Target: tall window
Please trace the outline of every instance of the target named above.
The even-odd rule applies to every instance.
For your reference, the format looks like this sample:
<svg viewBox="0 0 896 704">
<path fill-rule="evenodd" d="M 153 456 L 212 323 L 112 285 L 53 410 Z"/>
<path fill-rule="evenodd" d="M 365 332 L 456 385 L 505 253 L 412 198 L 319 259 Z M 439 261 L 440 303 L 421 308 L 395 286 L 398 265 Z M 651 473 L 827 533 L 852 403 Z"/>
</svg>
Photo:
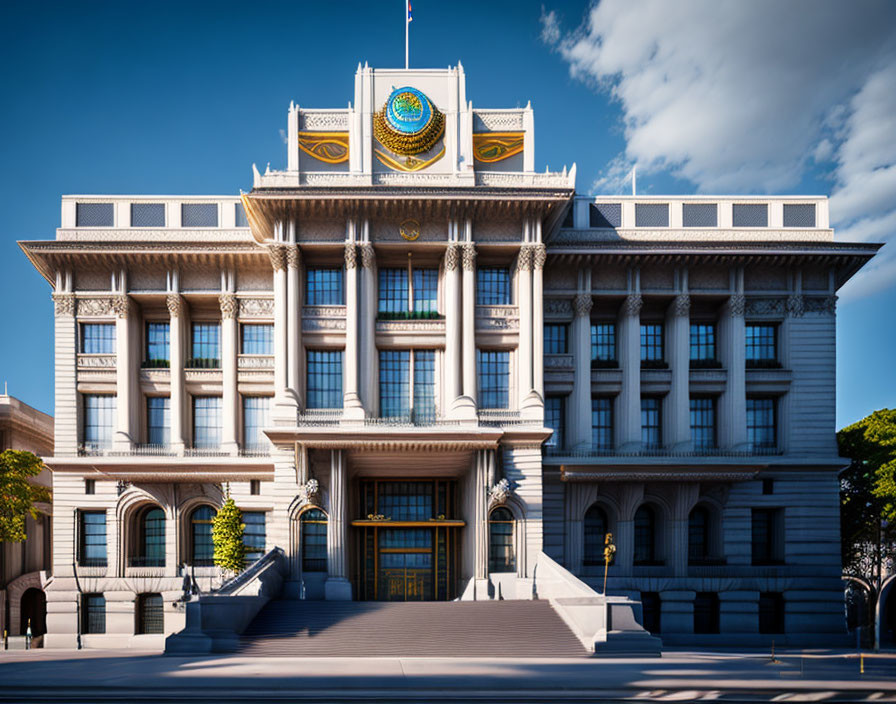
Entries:
<svg viewBox="0 0 896 704">
<path fill-rule="evenodd" d="M 545 442 L 545 446 L 549 448 L 553 448 L 557 449 L 565 447 L 564 428 L 565 404 L 565 398 L 558 396 L 548 396 L 545 400 L 545 426 L 553 430 L 552 434 Z"/>
<path fill-rule="evenodd" d="M 564 324 L 545 324 L 544 329 L 544 354 L 566 354 L 568 351 L 568 326 Z"/>
<path fill-rule="evenodd" d="M 718 594 L 713 592 L 697 592 L 694 602 L 694 633 L 699 634 L 715 634 L 719 633 L 720 617 L 720 608 Z"/>
<path fill-rule="evenodd" d="M 161 567 L 165 566 L 165 544 L 166 522 L 164 511 L 159 507 L 150 507 L 140 515 L 139 526 L 139 554 L 136 559 L 131 561 L 133 566 L 146 566 Z"/>
<path fill-rule="evenodd" d="M 395 418 L 410 417 L 412 410 L 414 418 L 420 420 L 435 419 L 435 355 L 433 350 L 381 350 L 379 354 L 380 372 L 380 416 L 386 418 Z"/>
<path fill-rule="evenodd" d="M 303 512 L 300 519 L 302 566 L 303 572 L 327 572 L 327 516 L 323 511 L 317 508 L 313 508 Z"/>
<path fill-rule="evenodd" d="M 161 594 L 155 593 L 153 594 L 140 594 L 137 599 L 137 626 L 136 630 L 137 634 L 159 634 L 164 633 L 164 618 L 163 599 Z"/>
<path fill-rule="evenodd" d="M 343 404 L 343 350 L 307 350 L 307 409 L 331 409 L 342 408 Z"/>
<path fill-rule="evenodd" d="M 88 354 L 114 354 L 116 351 L 115 347 L 116 337 L 116 326 L 113 324 L 81 323 L 81 352 Z"/>
<path fill-rule="evenodd" d="M 691 436 L 695 450 L 713 449 L 716 445 L 716 415 L 715 398 L 690 398 L 690 420 Z"/>
<path fill-rule="evenodd" d="M 584 542 L 583 562 L 584 566 L 604 566 L 604 553 L 605 537 L 609 530 L 609 525 L 606 514 L 598 505 L 594 504 L 586 511 L 583 522 Z"/>
<path fill-rule="evenodd" d="M 264 555 L 266 546 L 265 512 L 261 511 L 247 511 L 242 513 L 242 520 L 245 526 L 243 538 L 243 543 L 246 549 L 245 556 L 247 564 L 255 561 L 259 559 Z"/>
<path fill-rule="evenodd" d="M 640 355 L 642 366 L 649 367 L 663 367 L 664 359 L 663 336 L 663 324 L 659 323 L 640 324 Z"/>
<path fill-rule="evenodd" d="M 170 327 L 169 323 L 151 322 L 146 325 L 146 339 L 145 362 L 146 367 L 156 368 L 160 367 L 167 368 L 170 364 Z"/>
<path fill-rule="evenodd" d="M 613 399 L 608 397 L 592 397 L 592 445 L 595 450 L 607 451 L 612 450 L 614 445 L 613 436 Z"/>
<path fill-rule="evenodd" d="M 435 350 L 415 350 L 412 352 L 414 371 L 413 411 L 417 419 L 435 419 L 436 414 L 435 401 Z"/>
<path fill-rule="evenodd" d="M 413 311 L 418 314 L 433 313 L 437 313 L 438 275 L 438 270 L 434 269 L 413 269 L 412 283 L 413 287 Z"/>
<path fill-rule="evenodd" d="M 106 605 L 104 596 L 101 594 L 83 594 L 81 598 L 81 627 L 82 633 L 89 634 L 103 634 L 106 630 L 105 617 Z"/>
<path fill-rule="evenodd" d="M 780 592 L 760 592 L 759 599 L 759 632 L 762 634 L 781 634 L 785 633 L 785 603 L 783 594 Z"/>
<path fill-rule="evenodd" d="M 379 270 L 379 280 L 378 311 L 381 317 L 404 317 L 411 314 L 425 316 L 437 313 L 438 273 L 437 269 L 412 269 L 410 281 L 408 277 L 408 269 L 388 268 Z"/>
<path fill-rule="evenodd" d="M 489 514 L 489 572 L 515 572 L 515 556 L 513 539 L 514 527 L 514 521 L 512 513 L 505 507 L 497 507 Z"/>
<path fill-rule="evenodd" d="M 149 445 L 168 446 L 170 438 L 170 397 L 147 397 L 147 441 Z"/>
<path fill-rule="evenodd" d="M 509 407 L 509 351 L 477 350 L 479 378 L 480 407 L 486 409 L 505 409 Z"/>
<path fill-rule="evenodd" d="M 614 323 L 599 323 L 591 325 L 591 358 L 593 367 L 613 367 L 617 366 L 616 340 L 616 327 Z"/>
<path fill-rule="evenodd" d="M 214 547 L 212 537 L 212 521 L 216 514 L 215 510 L 206 504 L 193 510 L 190 516 L 191 554 L 193 566 L 214 566 Z"/>
<path fill-rule="evenodd" d="M 661 446 L 661 400 L 656 397 L 642 397 L 641 402 L 641 436 L 642 444 L 645 449 L 659 449 Z"/>
<path fill-rule="evenodd" d="M 103 567 L 107 565 L 106 520 L 106 511 L 79 511 L 79 552 L 78 561 L 79 565 L 88 567 L 92 566 Z"/>
<path fill-rule="evenodd" d="M 777 357 L 777 327 L 772 324 L 762 324 L 748 323 L 745 327 L 745 337 L 746 341 L 745 360 L 747 367 L 763 367 L 778 366 Z"/>
<path fill-rule="evenodd" d="M 273 342 L 274 328 L 272 324 L 243 324 L 241 327 L 241 354 L 262 355 L 273 355 Z"/>
<path fill-rule="evenodd" d="M 701 506 L 693 508 L 689 516 L 688 551 L 688 558 L 690 563 L 697 564 L 706 561 L 709 556 L 709 540 L 710 518 L 708 510 Z"/>
<path fill-rule="evenodd" d="M 378 301 L 378 314 L 398 314 L 407 312 L 409 304 L 408 274 L 407 269 L 393 268 L 381 268 L 379 272 Z"/>
<path fill-rule="evenodd" d="M 653 509 L 646 505 L 642 505 L 637 510 L 634 517 L 634 551 L 633 560 L 635 565 L 648 565 L 656 563 L 656 521 Z"/>
<path fill-rule="evenodd" d="M 690 323 L 690 361 L 692 367 L 704 367 L 715 366 L 716 356 L 715 325 L 702 323 Z"/>
<path fill-rule="evenodd" d="M 510 273 L 508 268 L 497 268 L 479 267 L 477 271 L 477 282 L 476 303 L 480 305 L 511 305 L 510 282 Z"/>
<path fill-rule="evenodd" d="M 306 278 L 305 305 L 340 305 L 344 304 L 343 285 L 343 268 L 313 268 L 307 270 Z"/>
<path fill-rule="evenodd" d="M 221 442 L 222 414 L 221 397 L 205 397 L 193 396 L 193 447 L 198 448 L 218 448 Z"/>
<path fill-rule="evenodd" d="M 781 509 L 754 508 L 751 515 L 752 533 L 752 564 L 759 565 L 782 564 L 784 556 L 783 543 L 783 517 Z"/>
<path fill-rule="evenodd" d="M 85 395 L 83 399 L 84 409 L 83 439 L 85 445 L 90 449 L 103 449 L 111 446 L 114 429 L 116 406 L 116 397 L 112 395 Z"/>
<path fill-rule="evenodd" d="M 220 323 L 192 323 L 192 356 L 188 366 L 192 368 L 218 368 L 220 364 Z"/>
<path fill-rule="evenodd" d="M 268 447 L 268 442 L 262 431 L 265 427 L 269 426 L 270 409 L 271 397 L 243 397 L 243 445 L 248 449 L 260 449 Z"/>
<path fill-rule="evenodd" d="M 747 428 L 747 438 L 754 451 L 774 451 L 777 447 L 776 420 L 776 404 L 774 398 L 748 398 L 746 400 Z"/>
</svg>

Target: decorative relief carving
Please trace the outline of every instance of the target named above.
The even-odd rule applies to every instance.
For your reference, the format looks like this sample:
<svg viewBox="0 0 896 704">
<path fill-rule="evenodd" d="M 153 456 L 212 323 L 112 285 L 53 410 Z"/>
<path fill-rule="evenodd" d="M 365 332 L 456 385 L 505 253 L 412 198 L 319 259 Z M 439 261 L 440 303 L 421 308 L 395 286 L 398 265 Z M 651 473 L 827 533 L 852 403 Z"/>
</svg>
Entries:
<svg viewBox="0 0 896 704">
<path fill-rule="evenodd" d="M 802 295 L 792 294 L 787 298 L 787 311 L 790 316 L 795 317 L 801 317 L 805 311 L 804 299 Z"/>
<path fill-rule="evenodd" d="M 231 293 L 221 293 L 219 297 L 219 302 L 221 310 L 222 319 L 232 319 L 235 317 L 237 309 L 237 300 L 235 294 Z"/>
<path fill-rule="evenodd" d="M 488 317 L 501 318 L 514 318 L 518 316 L 518 308 L 514 305 L 477 305 L 475 313 L 477 317 L 490 318 Z"/>
<path fill-rule="evenodd" d="M 131 307 L 131 303 L 129 297 L 125 294 L 121 294 L 113 297 L 111 303 L 113 309 L 117 317 L 123 319 L 128 317 Z"/>
<path fill-rule="evenodd" d="M 638 316 L 643 306 L 643 300 L 641 294 L 629 294 L 623 302 L 621 310 L 624 315 L 632 317 Z"/>
<path fill-rule="evenodd" d="M 345 319 L 324 319 L 304 319 L 302 322 L 303 331 L 336 331 L 345 330 Z"/>
<path fill-rule="evenodd" d="M 557 317 L 568 317 L 572 315 L 572 303 L 570 299 L 554 299 L 546 299 L 544 303 L 544 312 L 546 316 Z"/>
<path fill-rule="evenodd" d="M 435 332 L 444 331 L 445 327 L 445 320 L 395 320 L 391 321 L 376 321 L 376 330 L 386 332 L 426 332 L 431 331 Z"/>
<path fill-rule="evenodd" d="M 745 314 L 756 316 L 783 315 L 787 307 L 787 300 L 782 297 L 775 297 L 755 298 L 751 297 L 746 299 L 745 308 Z"/>
<path fill-rule="evenodd" d="M 273 356 L 261 355 L 257 356 L 253 355 L 240 355 L 238 358 L 238 370 L 272 370 L 274 367 L 274 360 Z"/>
<path fill-rule="evenodd" d="M 458 267 L 460 259 L 459 248 L 457 245 L 449 244 L 446 249 L 445 256 L 445 267 L 446 271 L 455 271 Z"/>
<path fill-rule="evenodd" d="M 523 110 L 518 111 L 502 111 L 498 112 L 480 111 L 474 111 L 474 117 L 477 131 L 480 127 L 490 130 L 522 130 L 524 126 L 523 123 Z"/>
<path fill-rule="evenodd" d="M 183 302 L 181 297 L 176 294 L 168 294 L 166 297 L 166 304 L 170 317 L 175 318 L 180 317 L 183 313 Z"/>
<path fill-rule="evenodd" d="M 685 317 L 689 315 L 690 309 L 690 298 L 688 294 L 679 294 L 674 298 L 672 305 L 672 311 L 674 316 L 679 317 Z"/>
<path fill-rule="evenodd" d="M 112 369 L 116 367 L 116 355 L 91 355 L 79 354 L 77 357 L 77 368 L 107 369 Z"/>
<path fill-rule="evenodd" d="M 547 369 L 564 370 L 572 370 L 574 367 L 574 360 L 573 355 L 569 354 L 563 355 L 544 355 L 544 367 Z"/>
<path fill-rule="evenodd" d="M 836 306 L 838 298 L 835 294 L 821 297 L 804 297 L 804 312 L 829 315 L 835 315 L 836 311 Z"/>
<path fill-rule="evenodd" d="M 489 491 L 489 507 L 496 505 L 504 504 L 514 491 L 513 485 L 505 478 L 501 478 Z"/>
<path fill-rule="evenodd" d="M 357 247 L 352 243 L 346 243 L 344 252 L 345 262 L 345 268 L 348 270 L 357 268 Z"/>
<path fill-rule="evenodd" d="M 270 298 L 241 298 L 239 301 L 239 315 L 241 318 L 246 317 L 272 317 L 274 313 L 274 301 Z"/>
<path fill-rule="evenodd" d="M 511 319 L 505 318 L 494 318 L 476 317 L 476 328 L 489 329 L 499 331 L 517 330 L 519 327 L 519 320 L 516 318 Z"/>
<path fill-rule="evenodd" d="M 475 269 L 476 252 L 474 244 L 468 242 L 463 245 L 462 263 L 464 271 L 474 271 Z"/>
<path fill-rule="evenodd" d="M 547 254 L 545 244 L 536 244 L 533 248 L 533 265 L 536 270 L 542 270 L 545 266 Z"/>
<path fill-rule="evenodd" d="M 75 313 L 76 303 L 74 294 L 70 293 L 59 293 L 51 295 L 54 302 L 55 317 L 72 317 Z"/>
<path fill-rule="evenodd" d="M 302 130 L 346 130 L 349 128 L 347 111 L 322 111 L 308 112 L 300 111 L 299 116 L 299 128 Z"/>
<path fill-rule="evenodd" d="M 734 317 L 741 317 L 745 315 L 746 302 L 746 298 L 744 294 L 735 293 L 730 296 L 724 307 L 725 311 L 730 315 Z"/>
<path fill-rule="evenodd" d="M 269 246 L 269 254 L 274 271 L 278 271 L 284 269 L 286 264 L 286 254 L 284 246 L 277 245 Z"/>
<path fill-rule="evenodd" d="M 315 478 L 311 478 L 299 487 L 297 496 L 299 508 L 300 507 L 311 504 L 316 506 L 318 501 L 320 490 L 319 482 Z"/>
<path fill-rule="evenodd" d="M 530 271 L 532 268 L 532 257 L 533 253 L 530 247 L 523 245 L 518 252 L 517 265 L 519 271 Z"/>
<path fill-rule="evenodd" d="M 376 262 L 374 246 L 370 243 L 364 243 L 360 245 L 362 267 L 366 269 L 372 269 L 375 265 Z"/>
<path fill-rule="evenodd" d="M 114 313 L 112 298 L 79 298 L 77 301 L 77 316 L 108 316 Z"/>
<path fill-rule="evenodd" d="M 303 316 L 306 318 L 344 318 L 346 314 L 346 307 L 343 305 L 336 305 L 322 306 L 303 306 Z"/>
<path fill-rule="evenodd" d="M 593 299 L 591 295 L 582 293 L 575 296 L 572 303 L 574 312 L 576 317 L 585 317 L 589 316 L 593 306 Z"/>
<path fill-rule="evenodd" d="M 286 258 L 288 267 L 294 269 L 299 269 L 302 265 L 301 253 L 297 245 L 291 245 L 286 247 Z"/>
</svg>

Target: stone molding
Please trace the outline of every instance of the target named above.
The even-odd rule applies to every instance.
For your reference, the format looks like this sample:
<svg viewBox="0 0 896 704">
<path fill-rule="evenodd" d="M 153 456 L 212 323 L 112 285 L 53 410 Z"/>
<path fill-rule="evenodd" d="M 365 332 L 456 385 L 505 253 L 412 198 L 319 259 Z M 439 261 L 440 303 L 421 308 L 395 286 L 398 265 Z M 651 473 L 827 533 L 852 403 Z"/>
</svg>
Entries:
<svg viewBox="0 0 896 704">
<path fill-rule="evenodd" d="M 307 482 L 299 486 L 297 494 L 298 506 L 300 508 L 310 505 L 317 505 L 320 493 L 320 486 L 318 480 L 314 478 L 310 478 Z"/>
<path fill-rule="evenodd" d="M 727 314 L 733 317 L 742 317 L 745 315 L 746 305 L 746 298 L 744 294 L 740 293 L 735 293 L 730 296 L 725 304 L 724 303 L 723 309 Z"/>
<path fill-rule="evenodd" d="M 113 315 L 116 311 L 111 297 L 104 297 L 100 298 L 78 298 L 76 308 L 78 316 L 106 316 Z"/>
<path fill-rule="evenodd" d="M 384 332 L 440 332 L 445 330 L 445 320 L 392 320 L 390 321 L 376 321 L 376 330 Z"/>
<path fill-rule="evenodd" d="M 54 313 L 56 317 L 74 317 L 77 304 L 73 293 L 55 293 L 51 296 L 54 302 Z"/>
<path fill-rule="evenodd" d="M 691 303 L 689 294 L 678 294 L 673 301 L 672 306 L 672 312 L 675 317 L 685 317 L 689 316 Z"/>
<path fill-rule="evenodd" d="M 131 311 L 131 302 L 129 298 L 126 294 L 120 294 L 113 297 L 111 301 L 112 308 L 118 318 L 123 319 L 127 318 Z"/>
<path fill-rule="evenodd" d="M 571 316 L 573 311 L 571 299 L 561 299 L 551 298 L 544 301 L 544 312 L 546 316 L 557 317 L 566 317 Z"/>
<path fill-rule="evenodd" d="M 116 366 L 116 355 L 112 354 L 85 354 L 79 353 L 77 356 L 77 368 L 104 369 L 114 369 Z"/>
<path fill-rule="evenodd" d="M 473 112 L 475 129 L 480 129 L 479 124 L 483 128 L 489 130 L 524 130 L 523 111 L 498 111 L 494 112 L 477 110 Z"/>
<path fill-rule="evenodd" d="M 639 316 L 643 305 L 643 300 L 641 294 L 629 294 L 625 299 L 621 309 L 624 316 L 633 317 Z"/>
<path fill-rule="evenodd" d="M 346 307 L 343 305 L 321 305 L 317 306 L 303 306 L 303 318 L 344 318 L 346 314 Z"/>
<path fill-rule="evenodd" d="M 804 305 L 804 313 L 813 313 L 829 315 L 835 315 L 838 298 L 835 294 L 821 297 L 804 297 L 803 301 Z"/>
<path fill-rule="evenodd" d="M 239 308 L 239 317 L 253 318 L 258 317 L 268 318 L 273 317 L 274 311 L 274 302 L 272 298 L 241 298 L 238 300 Z"/>
<path fill-rule="evenodd" d="M 488 508 L 491 509 L 492 507 L 505 504 L 508 499 L 514 492 L 514 487 L 506 478 L 502 478 L 489 490 L 488 501 Z"/>
<path fill-rule="evenodd" d="M 237 300 L 235 294 L 231 293 L 221 293 L 219 296 L 219 302 L 221 311 L 222 319 L 235 319 L 237 311 Z"/>
<path fill-rule="evenodd" d="M 788 314 L 793 317 L 801 317 L 805 311 L 804 299 L 802 295 L 796 294 L 791 294 L 787 299 L 786 305 Z"/>
<path fill-rule="evenodd" d="M 335 131 L 349 129 L 349 122 L 348 111 L 344 110 L 336 111 L 331 111 L 323 110 L 321 111 L 299 111 L 299 130 L 306 130 Z"/>
<path fill-rule="evenodd" d="M 446 249 L 445 256 L 445 267 L 446 271 L 455 271 L 458 267 L 460 260 L 459 247 L 453 244 L 449 244 Z"/>
<path fill-rule="evenodd" d="M 591 294 L 581 293 L 573 297 L 572 305 L 575 317 L 589 317 L 593 306 L 593 298 Z"/>
<path fill-rule="evenodd" d="M 746 298 L 745 307 L 745 314 L 756 316 L 784 315 L 787 309 L 787 300 L 782 297 L 772 297 L 752 298 Z"/>
<path fill-rule="evenodd" d="M 465 271 L 475 271 L 476 253 L 475 244 L 468 242 L 463 245 L 462 262 L 464 272 Z"/>
</svg>

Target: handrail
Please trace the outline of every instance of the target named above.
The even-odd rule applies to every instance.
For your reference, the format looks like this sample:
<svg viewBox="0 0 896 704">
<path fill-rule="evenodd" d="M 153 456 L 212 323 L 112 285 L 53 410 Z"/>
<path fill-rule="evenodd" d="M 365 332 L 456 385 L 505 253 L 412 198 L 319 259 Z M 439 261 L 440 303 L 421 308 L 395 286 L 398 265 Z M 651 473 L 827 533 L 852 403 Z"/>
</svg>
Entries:
<svg viewBox="0 0 896 704">
<path fill-rule="evenodd" d="M 285 554 L 283 550 L 278 547 L 274 547 L 240 573 L 225 582 L 213 594 L 222 596 L 231 595 L 250 582 L 272 563 L 283 558 Z"/>
</svg>

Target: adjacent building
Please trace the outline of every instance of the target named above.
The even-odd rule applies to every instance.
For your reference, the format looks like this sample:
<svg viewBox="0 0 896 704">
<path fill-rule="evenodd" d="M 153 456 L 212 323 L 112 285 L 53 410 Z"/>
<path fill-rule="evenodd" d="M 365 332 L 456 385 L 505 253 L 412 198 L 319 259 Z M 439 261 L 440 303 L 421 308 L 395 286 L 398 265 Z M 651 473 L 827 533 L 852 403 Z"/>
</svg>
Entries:
<svg viewBox="0 0 896 704">
<path fill-rule="evenodd" d="M 182 627 L 184 594 L 216 586 L 209 523 L 228 489 L 242 509 L 252 558 L 278 547 L 288 555 L 287 597 L 375 600 L 529 599 L 538 594 L 540 561 L 550 560 L 602 591 L 605 535 L 611 533 L 618 549 L 608 571 L 607 591 L 642 601 L 644 625 L 670 643 L 816 642 L 845 634 L 840 576 L 835 391 L 836 292 L 876 252 L 876 245 L 834 242 L 826 197 L 587 196 L 576 193 L 575 169 L 535 173 L 533 109 L 478 109 L 466 98 L 464 70 L 381 70 L 358 66 L 353 102 L 343 109 L 289 108 L 286 169 L 255 174 L 253 191 L 239 197 L 65 196 L 56 240 L 23 242 L 22 249 L 52 286 L 55 309 L 56 441 L 54 457 L 54 581 L 49 590 L 48 645 L 99 647 L 151 644 Z"/>
</svg>

